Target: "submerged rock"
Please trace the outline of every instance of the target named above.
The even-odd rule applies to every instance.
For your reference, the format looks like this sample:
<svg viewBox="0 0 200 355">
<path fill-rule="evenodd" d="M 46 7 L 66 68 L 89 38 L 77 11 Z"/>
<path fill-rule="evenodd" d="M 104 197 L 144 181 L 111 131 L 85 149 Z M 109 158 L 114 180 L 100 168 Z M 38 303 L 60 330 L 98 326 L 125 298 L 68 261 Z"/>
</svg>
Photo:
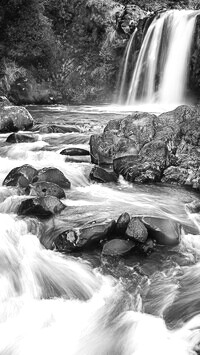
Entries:
<svg viewBox="0 0 200 355">
<path fill-rule="evenodd" d="M 135 247 L 135 245 L 134 241 L 119 239 L 112 239 L 112 240 L 105 243 L 103 247 L 102 253 L 103 255 L 114 256 L 121 256 L 126 254 L 130 251 Z"/>
<path fill-rule="evenodd" d="M 136 217 L 132 217 L 129 223 L 125 233 L 126 235 L 126 237 L 130 238 L 136 241 L 141 243 L 145 243 L 148 237 L 148 232 L 145 226 L 140 219 Z"/>
<path fill-rule="evenodd" d="M 21 143 L 34 142 L 38 140 L 39 139 L 35 136 L 28 135 L 26 134 L 17 133 L 13 133 L 7 137 L 6 142 L 9 143 Z"/>
<path fill-rule="evenodd" d="M 113 172 L 109 172 L 104 169 L 97 166 L 94 166 L 91 171 L 90 174 L 90 179 L 98 182 L 105 183 L 115 182 L 116 183 L 118 179 L 118 176 Z"/>
<path fill-rule="evenodd" d="M 0 133 L 15 132 L 19 131 L 20 130 L 26 130 L 30 129 L 33 125 L 33 118 L 25 107 L 9 106 L 3 106 L 0 110 Z"/>
<path fill-rule="evenodd" d="M 58 235 L 59 236 L 55 239 L 54 244 L 56 248 L 57 251 L 62 252 L 71 252 L 75 250 L 76 250 L 76 243 L 78 238 L 75 231 L 73 230 L 67 230 Z"/>
<path fill-rule="evenodd" d="M 84 149 L 78 148 L 65 148 L 67 149 L 63 149 L 60 153 L 62 155 L 77 156 L 86 156 L 90 155 L 90 152 Z"/>
<path fill-rule="evenodd" d="M 26 200 L 21 203 L 17 211 L 18 215 L 29 216 L 36 217 L 40 219 L 45 219 L 49 218 L 55 214 L 59 213 L 67 207 L 60 201 L 60 200 L 53 196 L 48 196 L 44 197 L 36 198 L 31 198 Z"/>
<path fill-rule="evenodd" d="M 28 164 L 26 164 L 19 167 L 13 168 L 6 177 L 3 182 L 3 185 L 6 186 L 15 186 L 26 187 L 31 183 L 33 179 L 37 174 L 38 171 L 35 168 Z"/>
<path fill-rule="evenodd" d="M 66 178 L 64 174 L 58 169 L 56 168 L 49 167 L 38 170 L 38 172 L 37 176 L 34 177 L 33 182 L 43 182 L 41 181 L 51 182 L 56 184 L 62 188 L 69 189 L 71 185 L 70 181 Z"/>
<path fill-rule="evenodd" d="M 95 242 L 97 243 L 98 242 L 107 237 L 113 230 L 116 222 L 113 220 L 110 221 L 102 223 L 97 223 L 91 224 L 91 225 L 80 229 L 78 235 L 78 240 L 76 244 L 77 248 L 83 248 Z"/>
<path fill-rule="evenodd" d="M 149 237 L 152 239 L 156 240 L 157 243 L 163 245 L 174 246 L 178 244 L 180 240 L 181 231 L 180 224 L 177 222 L 168 218 L 152 217 L 143 217 L 143 219 L 142 220 L 148 230 Z"/>
<path fill-rule="evenodd" d="M 31 187 L 30 195 L 34 195 L 40 197 L 50 196 L 54 196 L 58 198 L 58 199 L 65 198 L 65 193 L 63 189 L 61 187 L 54 183 L 45 181 L 40 181 L 42 182 L 37 182 L 32 184 Z"/>
<path fill-rule="evenodd" d="M 39 128 L 39 132 L 42 133 L 65 133 L 80 132 L 80 130 L 79 128 L 75 126 L 63 125 L 53 125 L 48 124 L 44 125 L 41 125 Z"/>
</svg>

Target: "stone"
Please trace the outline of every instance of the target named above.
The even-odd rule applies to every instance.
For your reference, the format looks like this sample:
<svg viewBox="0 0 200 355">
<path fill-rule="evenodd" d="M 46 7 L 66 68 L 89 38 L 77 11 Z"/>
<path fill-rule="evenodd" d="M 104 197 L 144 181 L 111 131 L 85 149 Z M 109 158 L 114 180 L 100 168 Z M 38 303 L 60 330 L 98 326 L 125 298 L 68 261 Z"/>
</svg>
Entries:
<svg viewBox="0 0 200 355">
<path fill-rule="evenodd" d="M 0 96 L 0 108 L 6 106 L 12 106 L 13 104 L 4 96 Z"/>
<path fill-rule="evenodd" d="M 117 235 L 123 236 L 125 233 L 127 228 L 130 221 L 130 215 L 126 212 L 122 214 L 121 214 L 118 219 L 116 225 L 116 231 Z"/>
<path fill-rule="evenodd" d="M 57 236 L 54 242 L 55 247 L 57 251 L 62 252 L 71 252 L 77 249 L 76 244 L 78 238 L 75 231 L 73 230 L 66 230 Z"/>
<path fill-rule="evenodd" d="M 60 153 L 62 155 L 77 156 L 86 156 L 90 155 L 90 152 L 87 150 L 79 148 L 65 148 L 67 149 L 63 149 Z"/>
<path fill-rule="evenodd" d="M 30 195 L 34 195 L 40 197 L 50 196 L 54 196 L 58 198 L 59 199 L 65 198 L 66 196 L 64 190 L 59 186 L 58 185 L 51 182 L 43 181 L 39 182 L 37 182 L 32 184 L 31 187 Z"/>
<path fill-rule="evenodd" d="M 6 177 L 3 182 L 3 186 L 15 186 L 26 187 L 32 182 L 33 178 L 37 175 L 37 171 L 35 168 L 28 164 L 24 164 L 26 165 L 21 165 L 23 166 L 13 168 Z"/>
<path fill-rule="evenodd" d="M 129 240 L 117 239 L 112 239 L 104 244 L 102 252 L 103 255 L 110 256 L 122 256 L 126 254 L 132 250 L 135 246 L 135 245 L 134 241 Z"/>
<path fill-rule="evenodd" d="M 91 171 L 89 176 L 91 180 L 92 180 L 103 183 L 108 183 L 112 182 L 116 183 L 118 179 L 118 175 L 113 172 L 109 172 L 102 168 L 97 166 L 94 166 Z"/>
<path fill-rule="evenodd" d="M 45 196 L 47 197 L 33 198 L 32 198 L 22 201 L 18 209 L 17 214 L 20 215 L 27 216 L 36 217 L 40 219 L 47 219 L 51 217 L 55 214 L 57 214 L 64 210 L 66 207 L 60 200 L 53 196 Z"/>
<path fill-rule="evenodd" d="M 141 243 L 137 245 L 137 250 L 138 248 L 139 252 L 143 253 L 145 255 L 150 255 L 155 249 L 156 244 L 151 238 L 147 238 L 146 242 L 143 244 Z"/>
<path fill-rule="evenodd" d="M 67 133 L 80 132 L 80 130 L 79 128 L 75 126 L 63 125 L 57 125 L 51 124 L 53 125 L 47 124 L 39 127 L 39 133 Z"/>
<path fill-rule="evenodd" d="M 148 230 L 148 234 L 151 239 L 156 240 L 157 243 L 161 245 L 175 246 L 175 245 L 179 244 L 181 233 L 181 227 L 179 223 L 175 221 L 168 218 L 154 217 L 143 217 L 142 220 Z"/>
<path fill-rule="evenodd" d="M 7 137 L 6 142 L 9 143 L 23 143 L 34 142 L 38 140 L 38 138 L 36 136 L 18 133 L 13 133 Z"/>
<path fill-rule="evenodd" d="M 196 200 L 192 201 L 192 202 L 185 205 L 186 211 L 188 211 L 188 212 L 193 214 L 194 213 L 200 213 L 200 202 L 199 200 Z"/>
<path fill-rule="evenodd" d="M 107 221 L 103 223 L 95 223 L 88 226 L 80 229 L 78 233 L 78 240 L 76 246 L 79 248 L 83 248 L 95 242 L 96 243 L 100 242 L 100 241 L 105 239 L 111 234 L 114 229 L 116 222 L 113 220 L 109 221 Z"/>
<path fill-rule="evenodd" d="M 136 217 L 132 217 L 129 223 L 125 233 L 127 237 L 136 241 L 140 243 L 145 243 L 148 237 L 148 233 L 147 229 L 140 219 Z"/>
<path fill-rule="evenodd" d="M 50 167 L 47 167 L 40 170 L 38 170 L 38 172 L 37 176 L 34 177 L 33 182 L 39 182 L 43 181 L 55 183 L 56 184 L 62 188 L 69 189 L 71 185 L 70 181 L 65 177 L 65 176 L 59 169 Z"/>
<path fill-rule="evenodd" d="M 0 109 L 0 133 L 15 132 L 19 131 L 20 130 L 26 130 L 30 129 L 33 125 L 33 118 L 25 107 L 11 106 L 5 106 Z"/>
</svg>

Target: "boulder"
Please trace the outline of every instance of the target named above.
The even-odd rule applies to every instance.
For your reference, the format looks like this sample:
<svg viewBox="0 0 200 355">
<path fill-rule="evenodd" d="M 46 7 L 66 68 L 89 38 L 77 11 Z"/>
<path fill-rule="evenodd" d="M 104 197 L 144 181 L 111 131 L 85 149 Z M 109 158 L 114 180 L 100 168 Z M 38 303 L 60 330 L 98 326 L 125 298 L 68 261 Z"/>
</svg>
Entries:
<svg viewBox="0 0 200 355">
<path fill-rule="evenodd" d="M 59 186 L 58 185 L 51 182 L 44 181 L 40 181 L 32 184 L 31 187 L 30 195 L 39 196 L 37 197 L 53 196 L 57 197 L 59 199 L 66 198 L 64 190 Z"/>
<path fill-rule="evenodd" d="M 41 125 L 39 128 L 39 133 L 67 133 L 80 132 L 80 130 L 79 128 L 75 126 L 64 125 L 44 124 L 46 125 Z"/>
<path fill-rule="evenodd" d="M 175 221 L 168 218 L 154 217 L 143 217 L 142 220 L 146 227 L 147 228 L 149 237 L 157 242 L 158 244 L 172 246 L 179 244 L 181 232 L 181 228 L 179 223 Z"/>
<path fill-rule="evenodd" d="M 97 166 L 94 166 L 91 171 L 89 176 L 91 180 L 92 180 L 103 183 L 108 183 L 112 182 L 116 183 L 118 179 L 118 175 L 113 172 L 109 172 L 102 168 Z"/>
<path fill-rule="evenodd" d="M 129 223 L 125 233 L 127 238 L 132 239 L 140 243 L 145 243 L 148 237 L 148 233 L 147 229 L 140 219 L 136 217 L 132 217 Z"/>
<path fill-rule="evenodd" d="M 71 252 L 77 249 L 76 244 L 78 238 L 75 231 L 73 230 L 67 230 L 58 235 L 54 242 L 55 247 L 57 251 L 62 252 Z"/>
<path fill-rule="evenodd" d="M 87 150 L 79 148 L 65 148 L 67 149 L 63 149 L 60 153 L 62 155 L 77 156 L 86 156 L 90 155 L 90 152 Z"/>
<path fill-rule="evenodd" d="M 11 170 L 4 180 L 3 183 L 4 186 L 19 186 L 23 188 L 25 188 L 31 183 L 33 179 L 37 174 L 37 170 L 30 165 L 26 164 L 19 167 L 16 167 Z"/>
<path fill-rule="evenodd" d="M 90 244 L 97 243 L 106 238 L 111 234 L 114 229 L 116 222 L 113 220 L 109 221 L 107 221 L 103 223 L 95 223 L 88 226 L 80 229 L 78 233 L 78 240 L 76 244 L 77 248 L 84 248 L 90 245 Z"/>
<path fill-rule="evenodd" d="M 38 140 L 39 139 L 35 136 L 26 134 L 17 133 L 13 133 L 9 135 L 6 140 L 7 143 L 23 143 L 34 142 Z"/>
<path fill-rule="evenodd" d="M 126 212 L 122 214 L 121 214 L 118 219 L 116 225 L 116 231 L 117 235 L 123 236 L 125 233 L 127 228 L 130 221 L 130 215 Z"/>
<path fill-rule="evenodd" d="M 106 242 L 103 247 L 102 254 L 108 256 L 122 256 L 126 254 L 132 250 L 135 246 L 135 245 L 134 241 L 119 239 L 113 239 L 113 240 Z"/>
<path fill-rule="evenodd" d="M 46 196 L 44 197 L 36 198 L 32 198 L 22 201 L 17 211 L 18 215 L 36 217 L 40 219 L 47 219 L 51 217 L 55 214 L 59 213 L 66 208 L 66 206 L 54 196 Z"/>
<path fill-rule="evenodd" d="M 69 189 L 71 185 L 71 183 L 70 182 L 60 170 L 56 168 L 47 167 L 40 170 L 38 170 L 38 172 L 37 176 L 34 177 L 33 182 L 39 182 L 43 181 L 55 183 L 56 184 L 62 188 Z"/>
<path fill-rule="evenodd" d="M 20 130 L 26 130 L 30 129 L 33 125 L 33 118 L 25 107 L 9 106 L 5 106 L 1 108 L 0 113 L 0 133 L 15 132 L 19 131 Z"/>
</svg>

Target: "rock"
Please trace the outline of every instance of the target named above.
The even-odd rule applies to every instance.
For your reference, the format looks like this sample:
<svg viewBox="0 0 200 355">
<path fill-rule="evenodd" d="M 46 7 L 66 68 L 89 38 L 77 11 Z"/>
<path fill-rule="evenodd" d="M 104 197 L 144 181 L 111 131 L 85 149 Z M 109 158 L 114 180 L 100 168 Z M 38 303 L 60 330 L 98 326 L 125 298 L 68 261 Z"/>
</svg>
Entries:
<svg viewBox="0 0 200 355">
<path fill-rule="evenodd" d="M 97 243 L 98 242 L 107 237 L 113 230 L 116 222 L 113 220 L 110 221 L 102 223 L 96 223 L 89 225 L 91 226 L 85 227 L 80 229 L 78 235 L 78 240 L 76 246 L 79 248 L 83 248 L 95 242 Z"/>
<path fill-rule="evenodd" d="M 3 183 L 4 186 L 18 186 L 18 185 L 23 188 L 25 188 L 31 183 L 33 179 L 37 174 L 37 170 L 30 165 L 26 164 L 19 167 L 17 167 L 11 170 L 4 180 Z"/>
<path fill-rule="evenodd" d="M 118 176 L 113 172 L 109 172 L 104 169 L 97 166 L 94 166 L 91 171 L 89 176 L 91 180 L 92 180 L 103 183 L 108 183 L 112 182 L 116 183 L 118 179 Z"/>
<path fill-rule="evenodd" d="M 163 245 L 174 246 L 178 244 L 180 240 L 180 232 L 181 232 L 179 223 L 173 220 L 167 218 L 153 217 L 143 217 L 143 219 L 142 220 L 148 230 L 148 234 L 151 239 L 156 240 L 157 243 Z"/>
<path fill-rule="evenodd" d="M 134 241 L 119 239 L 113 239 L 113 240 L 106 242 L 103 247 L 102 253 L 103 255 L 112 256 L 121 256 L 128 253 L 130 251 L 135 247 L 135 245 Z"/>
<path fill-rule="evenodd" d="M 67 149 L 63 149 L 60 153 L 62 155 L 77 156 L 86 156 L 90 155 L 89 151 L 85 150 L 86 149 L 76 148 L 65 148 Z"/>
<path fill-rule="evenodd" d="M 40 197 L 50 196 L 54 196 L 58 198 L 59 199 L 66 198 L 64 190 L 59 186 L 58 185 L 51 182 L 43 181 L 40 182 L 37 182 L 32 184 L 31 187 L 30 195 L 34 195 Z"/>
<path fill-rule="evenodd" d="M 148 232 L 145 226 L 140 219 L 136 217 L 132 217 L 129 223 L 125 233 L 126 235 L 126 237 L 133 239 L 138 242 L 143 243 L 145 243 L 148 237 Z"/>
<path fill-rule="evenodd" d="M 12 106 L 13 104 L 4 96 L 0 96 L 0 108 L 6 106 Z"/>
<path fill-rule="evenodd" d="M 185 205 L 186 211 L 188 211 L 190 213 L 200 213 L 200 202 L 199 200 L 196 200 L 192 201 L 192 202 Z"/>
<path fill-rule="evenodd" d="M 144 244 L 141 243 L 137 245 L 137 249 L 142 253 L 145 255 L 149 255 L 154 251 L 156 244 L 151 238 L 148 238 Z"/>
<path fill-rule="evenodd" d="M 55 239 L 54 244 L 55 246 L 57 251 L 62 252 L 71 252 L 75 250 L 76 250 L 76 243 L 78 238 L 74 230 L 68 230 L 63 232 Z"/>
<path fill-rule="evenodd" d="M 40 126 L 39 131 L 39 133 L 67 133 L 80 132 L 80 130 L 79 128 L 75 126 L 63 125 L 51 125 L 48 124 Z"/>
<path fill-rule="evenodd" d="M 122 214 L 121 214 L 118 219 L 117 221 L 116 228 L 116 233 L 121 236 L 123 236 L 124 235 L 130 221 L 130 215 L 126 212 Z"/>
<path fill-rule="evenodd" d="M 26 134 L 17 133 L 13 133 L 7 137 L 6 142 L 9 143 L 21 143 L 34 142 L 38 140 L 39 139 L 35 136 L 28 135 Z"/>
<path fill-rule="evenodd" d="M 39 182 L 43 181 L 55 183 L 56 184 L 62 188 L 69 189 L 71 185 L 71 183 L 70 182 L 60 170 L 56 168 L 47 167 L 40 170 L 38 172 L 37 176 L 34 177 L 33 182 Z"/>
<path fill-rule="evenodd" d="M 26 130 L 30 129 L 33 125 L 33 118 L 25 107 L 9 106 L 5 106 L 0 109 L 0 133 L 15 132 L 21 130 Z"/>
<path fill-rule="evenodd" d="M 45 196 L 47 197 L 34 198 L 28 199 L 22 202 L 19 207 L 17 212 L 18 214 L 19 215 L 36 217 L 40 219 L 47 219 L 51 217 L 55 214 L 59 213 L 66 208 L 66 206 L 54 196 Z"/>
</svg>

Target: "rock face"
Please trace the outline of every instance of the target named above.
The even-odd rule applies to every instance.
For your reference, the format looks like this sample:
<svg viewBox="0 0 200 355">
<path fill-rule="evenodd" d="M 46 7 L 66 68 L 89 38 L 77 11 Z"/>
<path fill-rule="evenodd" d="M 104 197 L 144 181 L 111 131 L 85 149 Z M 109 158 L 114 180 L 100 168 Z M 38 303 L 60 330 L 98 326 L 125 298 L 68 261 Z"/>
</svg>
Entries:
<svg viewBox="0 0 200 355">
<path fill-rule="evenodd" d="M 141 112 L 136 112 L 122 119 L 110 121 L 105 128 L 102 135 L 93 135 L 90 140 L 90 149 L 93 160 L 100 165 L 102 164 L 113 165 L 114 170 L 117 174 L 121 174 L 127 181 L 144 183 L 151 182 L 160 182 L 190 186 L 195 189 L 200 189 L 200 120 L 200 108 L 184 105 L 178 107 L 172 111 L 164 113 L 159 116 Z"/>
<path fill-rule="evenodd" d="M 12 132 L 16 132 L 20 130 L 26 130 L 30 129 L 33 125 L 33 118 L 25 107 L 9 106 L 3 106 L 0 110 L 0 133 Z"/>
</svg>

